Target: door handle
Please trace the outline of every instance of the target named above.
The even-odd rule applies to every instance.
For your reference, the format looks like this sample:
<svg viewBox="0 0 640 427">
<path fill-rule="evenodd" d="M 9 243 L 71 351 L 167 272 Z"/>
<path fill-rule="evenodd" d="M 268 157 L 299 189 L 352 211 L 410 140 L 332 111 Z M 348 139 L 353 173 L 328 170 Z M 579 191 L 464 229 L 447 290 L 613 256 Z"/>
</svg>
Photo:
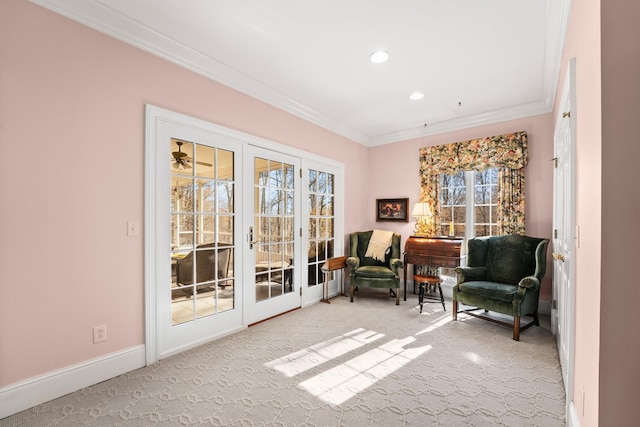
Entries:
<svg viewBox="0 0 640 427">
<path fill-rule="evenodd" d="M 565 258 L 563 254 L 557 253 L 552 253 L 552 256 L 554 260 L 559 260 L 564 262 L 565 260 Z"/>
</svg>

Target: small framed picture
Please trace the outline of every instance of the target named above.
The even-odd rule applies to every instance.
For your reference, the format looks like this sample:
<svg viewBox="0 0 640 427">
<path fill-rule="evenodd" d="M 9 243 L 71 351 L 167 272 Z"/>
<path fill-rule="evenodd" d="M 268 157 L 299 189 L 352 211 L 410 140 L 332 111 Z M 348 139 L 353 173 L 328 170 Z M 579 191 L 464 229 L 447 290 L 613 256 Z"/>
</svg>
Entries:
<svg viewBox="0 0 640 427">
<path fill-rule="evenodd" d="M 392 199 L 376 199 L 376 222 L 385 221 L 409 222 L 408 204 L 409 198 L 394 198 Z"/>
</svg>

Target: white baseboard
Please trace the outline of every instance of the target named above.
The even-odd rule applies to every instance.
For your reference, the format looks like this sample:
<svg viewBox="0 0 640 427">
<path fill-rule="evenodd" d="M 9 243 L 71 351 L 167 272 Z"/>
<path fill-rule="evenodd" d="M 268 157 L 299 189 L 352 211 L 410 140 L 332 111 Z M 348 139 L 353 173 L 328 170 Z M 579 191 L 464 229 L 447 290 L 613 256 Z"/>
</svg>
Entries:
<svg viewBox="0 0 640 427">
<path fill-rule="evenodd" d="M 81 389 L 115 377 L 146 365 L 145 346 L 142 345 L 91 360 L 72 366 L 23 381 L 0 389 L 0 415 L 1 419 L 22 411 Z"/>
<path fill-rule="evenodd" d="M 573 401 L 572 401 L 569 406 L 569 412 L 567 415 L 567 426 L 570 427 L 580 427 L 580 423 L 579 420 L 574 403 Z"/>
</svg>

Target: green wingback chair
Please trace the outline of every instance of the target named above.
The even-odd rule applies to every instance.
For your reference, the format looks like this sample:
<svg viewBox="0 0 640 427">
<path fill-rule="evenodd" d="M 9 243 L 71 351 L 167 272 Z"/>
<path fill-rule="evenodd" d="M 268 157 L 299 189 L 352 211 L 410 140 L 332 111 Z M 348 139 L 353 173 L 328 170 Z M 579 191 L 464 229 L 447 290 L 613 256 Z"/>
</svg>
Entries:
<svg viewBox="0 0 640 427">
<path fill-rule="evenodd" d="M 384 262 L 365 256 L 373 231 L 354 232 L 350 234 L 350 244 L 349 255 L 345 263 L 351 267 L 350 280 L 350 301 L 353 302 L 353 295 L 356 288 L 364 287 L 375 288 L 389 288 L 391 293 L 396 299 L 396 305 L 399 305 L 399 297 L 400 277 L 397 270 L 403 266 L 400 249 L 401 236 L 395 233 L 393 234 L 391 246 L 386 252 Z"/>
<path fill-rule="evenodd" d="M 467 267 L 456 267 L 457 283 L 453 289 L 453 319 L 457 321 L 457 313 L 463 312 L 508 326 L 513 327 L 513 339 L 518 341 L 520 332 L 533 325 L 539 326 L 538 313 L 538 304 L 540 284 L 546 270 L 546 255 L 549 239 L 517 235 L 472 238 L 468 242 L 468 258 Z M 478 309 L 505 314 L 513 317 L 513 324 L 504 322 L 472 312 Z M 523 315 L 533 315 L 533 320 L 521 328 L 520 320 Z M 475 307 L 467 310 L 458 310 L 459 303 Z"/>
</svg>

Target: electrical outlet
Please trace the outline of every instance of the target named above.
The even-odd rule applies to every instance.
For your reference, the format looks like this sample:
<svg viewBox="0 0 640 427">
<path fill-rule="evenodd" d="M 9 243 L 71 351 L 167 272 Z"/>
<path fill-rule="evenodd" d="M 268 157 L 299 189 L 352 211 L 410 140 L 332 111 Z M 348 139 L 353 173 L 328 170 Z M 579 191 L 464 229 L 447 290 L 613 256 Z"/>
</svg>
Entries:
<svg viewBox="0 0 640 427">
<path fill-rule="evenodd" d="M 106 325 L 101 325 L 103 326 L 97 326 L 93 328 L 93 342 L 94 344 L 106 341 L 107 340 L 106 331 Z"/>
</svg>

